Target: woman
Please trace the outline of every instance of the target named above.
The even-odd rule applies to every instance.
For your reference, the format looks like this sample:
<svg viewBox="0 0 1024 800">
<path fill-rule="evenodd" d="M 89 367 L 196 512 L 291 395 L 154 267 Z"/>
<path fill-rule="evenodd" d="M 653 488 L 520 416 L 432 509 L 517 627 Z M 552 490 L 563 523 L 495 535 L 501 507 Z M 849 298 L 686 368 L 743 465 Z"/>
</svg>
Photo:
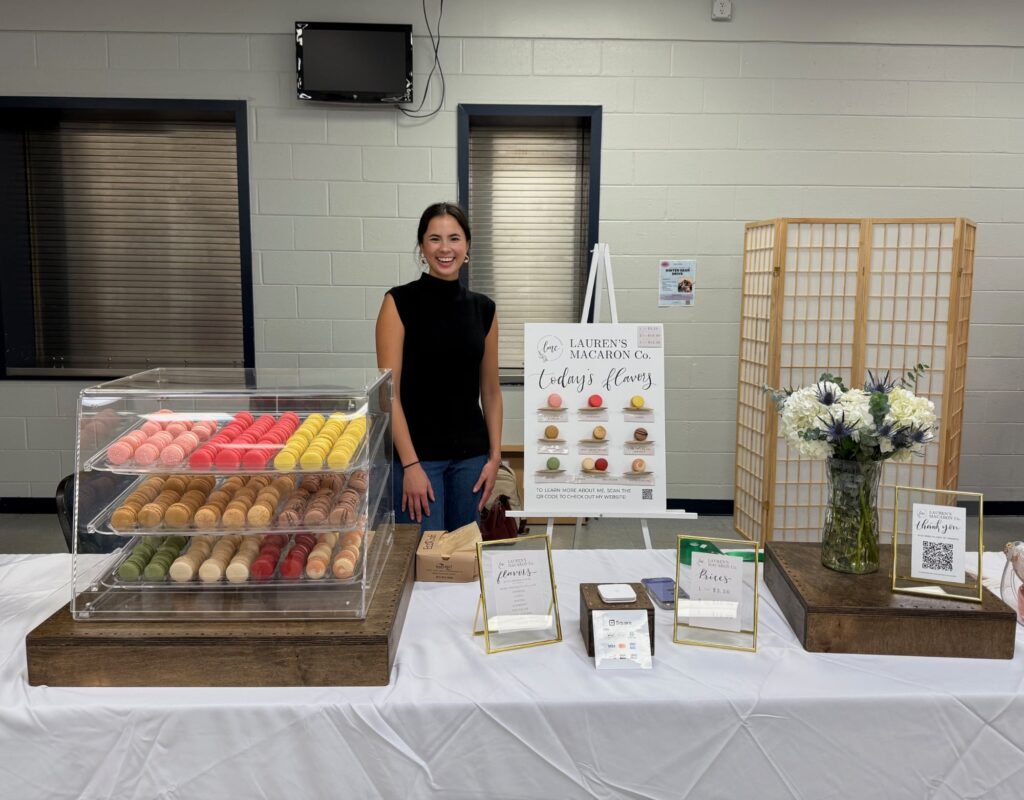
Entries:
<svg viewBox="0 0 1024 800">
<path fill-rule="evenodd" d="M 498 373 L 498 325 L 493 300 L 467 289 L 459 282 L 459 272 L 469 261 L 471 234 L 465 212 L 456 204 L 440 203 L 429 206 L 420 217 L 417 236 L 420 259 L 427 269 L 418 280 L 391 289 L 384 297 L 376 325 L 377 366 L 393 370 L 392 424 L 395 453 L 393 476 L 396 522 L 416 522 L 431 530 L 453 530 L 480 519 L 480 512 L 490 494 L 500 461 L 503 408 Z"/>
</svg>

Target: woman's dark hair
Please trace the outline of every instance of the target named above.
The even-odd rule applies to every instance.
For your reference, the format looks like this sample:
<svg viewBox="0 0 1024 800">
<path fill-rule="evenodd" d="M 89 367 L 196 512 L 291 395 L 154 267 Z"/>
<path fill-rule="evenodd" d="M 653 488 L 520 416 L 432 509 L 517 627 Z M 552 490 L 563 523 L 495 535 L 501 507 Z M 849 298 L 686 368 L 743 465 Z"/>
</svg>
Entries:
<svg viewBox="0 0 1024 800">
<path fill-rule="evenodd" d="M 463 230 L 468 244 L 471 240 L 470 227 L 466 213 L 458 204 L 446 202 L 441 202 L 428 206 L 421 216 L 417 233 L 417 243 L 421 244 L 431 220 L 439 216 L 447 215 L 453 217 Z"/>
</svg>

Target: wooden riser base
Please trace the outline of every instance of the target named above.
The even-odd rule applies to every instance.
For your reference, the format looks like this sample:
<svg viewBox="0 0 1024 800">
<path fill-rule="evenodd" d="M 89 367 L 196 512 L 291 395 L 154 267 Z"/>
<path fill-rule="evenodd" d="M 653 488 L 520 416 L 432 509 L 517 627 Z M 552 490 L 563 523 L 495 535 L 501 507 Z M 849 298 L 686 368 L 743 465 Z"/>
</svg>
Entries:
<svg viewBox="0 0 1024 800">
<path fill-rule="evenodd" d="M 1014 612 L 986 589 L 982 604 L 892 593 L 889 568 L 892 562 L 891 548 L 882 546 L 879 572 L 858 577 L 829 570 L 820 563 L 820 544 L 771 542 L 766 547 L 764 581 L 806 651 L 819 652 L 970 658 L 1012 659 L 1017 624 Z"/>
<path fill-rule="evenodd" d="M 396 527 L 394 541 L 365 620 L 329 620 L 206 622 L 74 622 L 67 605 L 32 631 L 26 639 L 29 681 L 31 685 L 72 686 L 361 686 L 387 685 L 413 585 L 414 556 L 418 538 L 408 525 Z"/>
</svg>

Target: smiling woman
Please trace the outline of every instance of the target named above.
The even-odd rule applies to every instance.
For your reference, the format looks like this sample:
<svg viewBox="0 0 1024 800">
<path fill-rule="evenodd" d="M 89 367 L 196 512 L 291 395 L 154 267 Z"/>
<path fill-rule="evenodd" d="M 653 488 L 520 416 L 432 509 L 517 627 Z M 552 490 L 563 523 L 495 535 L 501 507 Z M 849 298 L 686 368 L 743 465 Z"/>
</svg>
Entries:
<svg viewBox="0 0 1024 800">
<path fill-rule="evenodd" d="M 492 299 L 466 289 L 459 279 L 461 269 L 469 260 L 471 231 L 464 211 L 456 204 L 440 203 L 429 206 L 421 216 L 417 236 L 420 259 L 428 270 L 416 281 L 391 289 L 384 298 L 376 325 L 377 365 L 392 370 L 394 383 L 393 424 L 395 459 L 393 472 L 396 522 L 422 522 L 429 530 L 452 530 L 479 519 L 480 511 L 490 494 L 500 460 L 503 409 L 498 373 L 498 324 Z"/>
</svg>

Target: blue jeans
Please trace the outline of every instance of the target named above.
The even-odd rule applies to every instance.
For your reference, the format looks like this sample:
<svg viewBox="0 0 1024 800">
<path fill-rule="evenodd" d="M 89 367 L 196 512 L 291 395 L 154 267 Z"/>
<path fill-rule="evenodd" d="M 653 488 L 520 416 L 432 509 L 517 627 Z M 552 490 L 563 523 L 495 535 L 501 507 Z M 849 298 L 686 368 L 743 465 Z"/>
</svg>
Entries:
<svg viewBox="0 0 1024 800">
<path fill-rule="evenodd" d="M 420 465 L 429 477 L 435 500 L 429 504 L 429 516 L 423 515 L 421 530 L 455 530 L 467 524 L 480 521 L 479 505 L 481 493 L 472 491 L 488 459 L 485 454 L 476 457 L 454 460 L 421 461 Z M 393 471 L 393 486 L 396 523 L 416 524 L 408 510 L 401 511 L 403 488 L 404 470 L 401 464 L 395 459 Z"/>
</svg>

